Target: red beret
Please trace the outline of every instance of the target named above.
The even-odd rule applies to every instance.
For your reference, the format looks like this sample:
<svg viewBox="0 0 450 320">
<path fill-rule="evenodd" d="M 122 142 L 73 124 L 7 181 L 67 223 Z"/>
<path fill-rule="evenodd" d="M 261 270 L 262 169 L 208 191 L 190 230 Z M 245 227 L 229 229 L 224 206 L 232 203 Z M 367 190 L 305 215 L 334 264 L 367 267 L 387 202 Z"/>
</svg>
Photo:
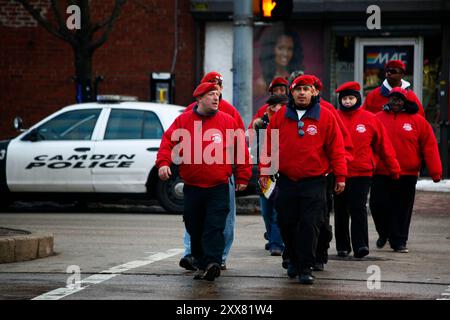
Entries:
<svg viewBox="0 0 450 320">
<path fill-rule="evenodd" d="M 289 84 L 287 80 L 285 78 L 281 77 L 277 77 L 273 79 L 268 88 L 269 92 L 272 92 L 273 88 L 277 86 L 286 86 L 284 87 L 288 88 Z"/>
<path fill-rule="evenodd" d="M 198 97 L 202 96 L 207 93 L 214 90 L 218 90 L 220 89 L 218 85 L 216 83 L 210 82 L 206 82 L 199 84 L 193 93 L 193 97 L 197 98 Z"/>
<path fill-rule="evenodd" d="M 354 91 L 360 91 L 361 88 L 359 83 L 354 81 L 349 81 L 351 82 L 346 82 L 344 83 L 335 90 L 336 93 L 343 91 L 351 90 Z"/>
<path fill-rule="evenodd" d="M 388 95 L 389 97 L 393 95 L 397 95 L 402 96 L 406 101 L 410 95 L 409 96 L 408 91 L 400 87 L 394 87 L 389 93 Z"/>
<path fill-rule="evenodd" d="M 404 63 L 400 60 L 392 60 L 388 62 L 387 62 L 385 66 L 385 68 L 397 68 L 402 69 L 405 73 L 406 71 L 406 67 L 405 63 Z"/>
<path fill-rule="evenodd" d="M 217 82 L 221 83 L 223 80 L 223 76 L 219 73 L 214 71 L 208 73 L 202 78 L 200 83 L 211 82 Z"/>
<path fill-rule="evenodd" d="M 309 75 L 302 75 L 296 78 L 295 78 L 290 87 L 290 90 L 293 91 L 295 87 L 300 86 L 314 86 L 315 80 L 313 76 Z"/>
<path fill-rule="evenodd" d="M 323 87 L 323 84 L 319 78 L 313 75 L 311 76 L 313 77 L 315 82 L 314 81 L 314 86 L 317 90 L 321 91 Z"/>
</svg>

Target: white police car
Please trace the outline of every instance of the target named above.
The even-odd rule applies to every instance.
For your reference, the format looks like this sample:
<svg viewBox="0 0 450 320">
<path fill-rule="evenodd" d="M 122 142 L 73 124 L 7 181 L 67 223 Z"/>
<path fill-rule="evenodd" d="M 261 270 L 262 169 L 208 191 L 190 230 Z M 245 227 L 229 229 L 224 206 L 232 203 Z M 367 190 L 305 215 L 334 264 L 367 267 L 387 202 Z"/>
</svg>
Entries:
<svg viewBox="0 0 450 320">
<path fill-rule="evenodd" d="M 183 204 L 183 183 L 175 171 L 171 179 L 163 182 L 158 178 L 155 160 L 162 136 L 178 115 L 184 111 L 183 107 L 165 104 L 132 101 L 115 96 L 103 96 L 98 102 L 72 105 L 59 110 L 25 131 L 21 129 L 21 118 L 15 118 L 15 128 L 24 132 L 14 139 L 0 142 L 0 200 L 3 206 L 12 200 L 25 199 L 53 200 L 66 199 L 101 200 L 111 198 L 116 199 L 134 197 L 145 199 L 156 197 L 165 209 L 172 212 L 181 212 Z"/>
</svg>

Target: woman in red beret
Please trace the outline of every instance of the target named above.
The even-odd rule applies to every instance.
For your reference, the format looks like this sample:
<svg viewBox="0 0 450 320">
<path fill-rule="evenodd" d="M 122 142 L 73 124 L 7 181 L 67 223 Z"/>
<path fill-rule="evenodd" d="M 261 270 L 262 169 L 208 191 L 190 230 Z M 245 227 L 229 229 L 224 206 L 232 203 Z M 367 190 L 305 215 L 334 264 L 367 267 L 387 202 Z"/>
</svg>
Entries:
<svg viewBox="0 0 450 320">
<path fill-rule="evenodd" d="M 339 100 L 339 108 L 338 113 L 348 130 L 354 147 L 353 158 L 348 164 L 348 172 L 346 180 L 346 187 L 343 193 L 335 196 L 335 229 L 336 247 L 339 257 L 346 257 L 353 249 L 354 257 L 361 258 L 369 254 L 368 224 L 366 203 L 372 180 L 372 176 L 375 169 L 373 160 L 375 153 L 382 160 L 388 171 L 389 175 L 398 179 L 400 167 L 390 140 L 380 120 L 373 114 L 361 108 L 360 84 L 356 82 L 346 82 L 336 89 Z M 351 218 L 351 228 L 349 233 L 349 218 Z"/>
<path fill-rule="evenodd" d="M 378 248 L 382 248 L 388 240 L 392 249 L 396 252 L 408 253 L 407 243 L 412 212 L 415 197 L 416 183 L 422 162 L 425 161 L 429 172 L 434 182 L 439 182 L 442 175 L 442 167 L 436 139 L 431 126 L 423 117 L 418 114 L 418 107 L 411 91 L 397 87 L 392 89 L 388 96 L 390 100 L 382 112 L 377 113 L 377 117 L 384 125 L 395 149 L 401 170 L 399 180 L 393 180 L 383 162 L 376 158 L 376 168 L 370 196 L 370 208 L 379 237 L 376 244 Z"/>
<path fill-rule="evenodd" d="M 375 113 L 382 111 L 383 106 L 389 102 L 388 95 L 392 88 L 399 87 L 410 91 L 411 98 L 417 105 L 419 109 L 419 114 L 425 117 L 424 110 L 417 96 L 409 88 L 411 84 L 403 79 L 406 71 L 406 65 L 400 60 L 390 60 L 385 66 L 385 74 L 386 78 L 381 85 L 369 93 L 364 101 L 363 108 L 370 112 Z"/>
</svg>

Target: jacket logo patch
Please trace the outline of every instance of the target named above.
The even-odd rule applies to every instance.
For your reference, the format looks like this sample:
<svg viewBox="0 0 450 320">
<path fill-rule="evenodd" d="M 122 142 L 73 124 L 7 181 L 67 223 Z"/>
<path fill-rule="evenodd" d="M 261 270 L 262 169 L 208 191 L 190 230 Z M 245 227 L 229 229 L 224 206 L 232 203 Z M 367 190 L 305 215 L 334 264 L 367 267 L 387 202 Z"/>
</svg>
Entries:
<svg viewBox="0 0 450 320">
<path fill-rule="evenodd" d="M 220 134 L 218 133 L 216 133 L 212 135 L 212 141 L 217 144 L 223 143 L 222 142 L 222 138 Z"/>
<path fill-rule="evenodd" d="M 358 124 L 356 127 L 356 131 L 360 133 L 363 133 L 367 131 L 365 125 L 363 124 Z"/>
<path fill-rule="evenodd" d="M 412 130 L 412 125 L 410 123 L 406 123 L 403 125 L 403 129 L 406 131 L 412 131 L 413 129 Z"/>
<path fill-rule="evenodd" d="M 306 130 L 307 133 L 311 135 L 316 135 L 318 132 L 318 130 L 316 126 L 314 125 L 309 125 L 307 129 Z"/>
</svg>

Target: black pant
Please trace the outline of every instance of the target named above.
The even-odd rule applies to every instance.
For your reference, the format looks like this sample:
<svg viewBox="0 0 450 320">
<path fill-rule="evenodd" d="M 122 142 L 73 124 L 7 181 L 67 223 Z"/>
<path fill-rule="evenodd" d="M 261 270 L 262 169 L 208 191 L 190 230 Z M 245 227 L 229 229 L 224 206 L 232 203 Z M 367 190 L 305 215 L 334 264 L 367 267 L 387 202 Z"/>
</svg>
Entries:
<svg viewBox="0 0 450 320">
<path fill-rule="evenodd" d="M 222 184 L 214 187 L 206 188 L 202 188 L 184 184 L 184 220 L 186 229 L 191 238 L 191 250 L 193 257 L 199 262 L 199 268 L 204 270 L 208 264 L 213 262 L 221 264 L 225 243 L 223 233 L 225 226 L 227 216 L 229 212 L 229 188 L 228 184 Z"/>
<path fill-rule="evenodd" d="M 417 176 L 401 176 L 399 180 L 393 180 L 390 176 L 378 175 L 374 175 L 373 180 L 369 203 L 372 216 L 379 236 L 388 239 L 392 248 L 397 248 L 400 246 L 406 246 L 408 236 L 415 196 Z"/>
<path fill-rule="evenodd" d="M 324 222 L 320 228 L 317 247 L 316 252 L 316 262 L 327 264 L 328 260 L 328 250 L 333 236 L 332 227 L 330 224 L 330 216 L 333 206 L 333 195 L 335 183 L 335 177 L 333 173 L 330 173 L 326 179 L 326 208 L 325 213 Z"/>
<path fill-rule="evenodd" d="M 326 197 L 325 193 L 326 177 L 317 177 L 301 180 L 297 182 L 291 180 L 284 175 L 280 175 L 277 184 L 279 191 L 275 200 L 275 206 L 278 213 L 278 221 L 283 240 L 286 246 L 287 254 L 291 262 L 301 271 L 311 268 L 315 262 L 315 257 L 320 228 L 324 222 L 324 217 L 326 210 Z"/>
<path fill-rule="evenodd" d="M 335 227 L 336 247 L 337 251 L 346 251 L 351 252 L 353 247 L 354 252 L 363 247 L 369 247 L 368 238 L 367 203 L 368 194 L 372 181 L 372 177 L 355 177 L 351 178 L 347 178 L 344 192 L 335 196 Z M 351 218 L 351 238 L 349 231 L 349 218 Z"/>
</svg>

